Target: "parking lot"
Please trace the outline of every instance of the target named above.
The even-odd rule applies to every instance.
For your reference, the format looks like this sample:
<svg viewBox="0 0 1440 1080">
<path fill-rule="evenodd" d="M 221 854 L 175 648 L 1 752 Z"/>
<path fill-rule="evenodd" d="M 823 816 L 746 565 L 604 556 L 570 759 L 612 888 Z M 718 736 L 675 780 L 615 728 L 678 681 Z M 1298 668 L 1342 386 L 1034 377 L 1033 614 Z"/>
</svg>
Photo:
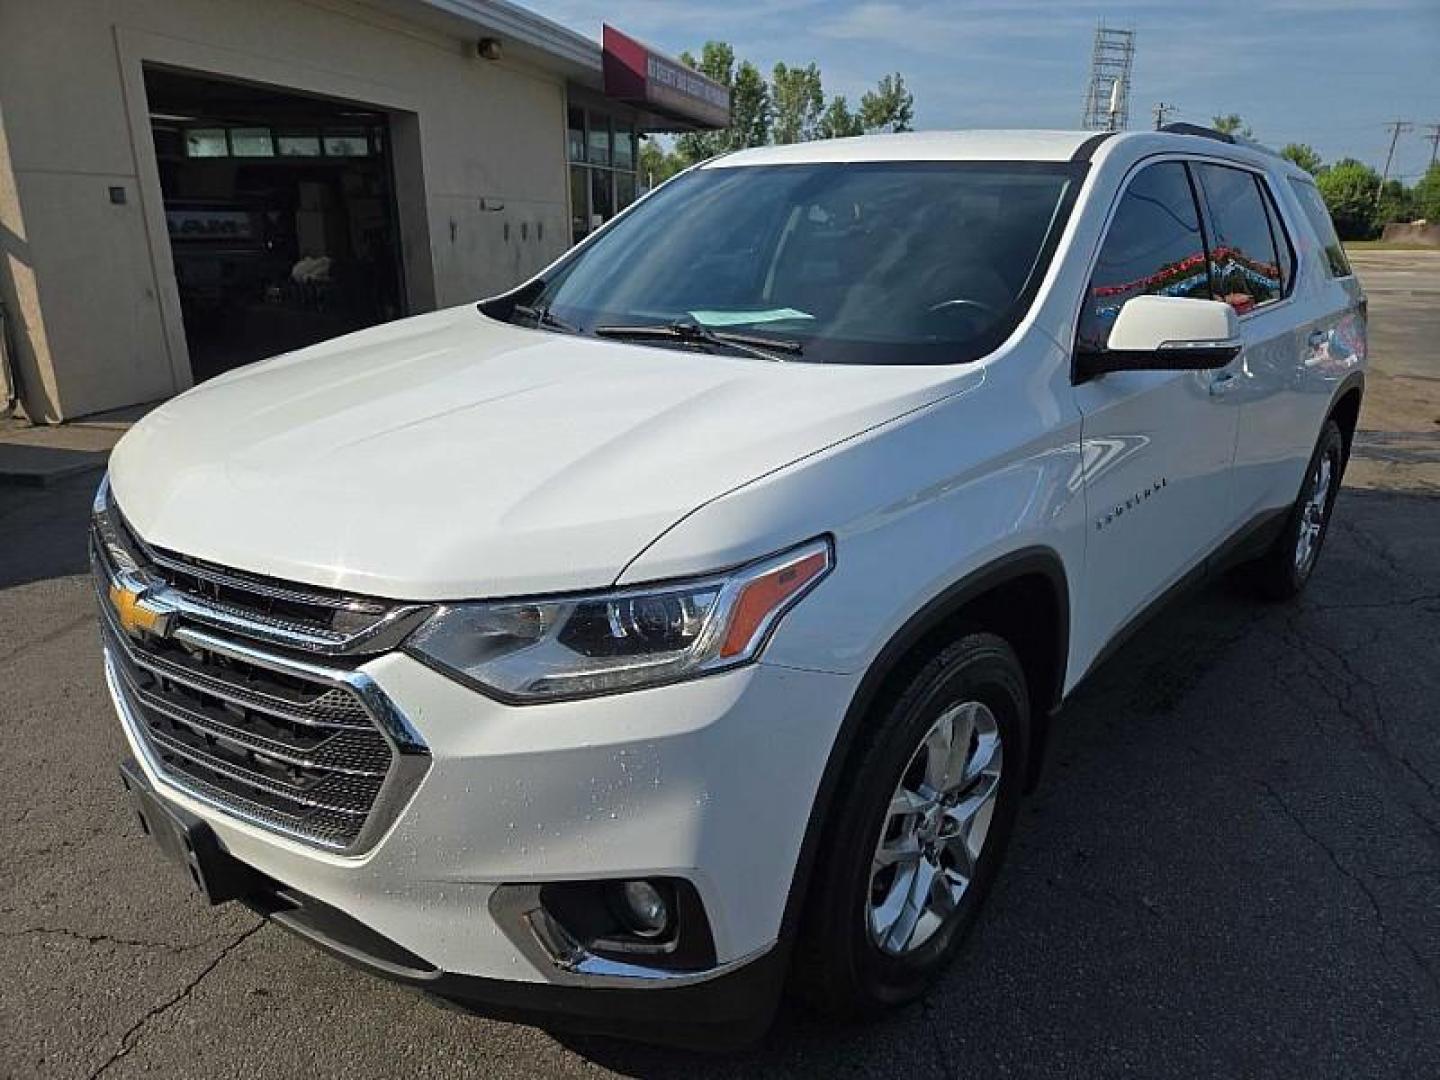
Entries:
<svg viewBox="0 0 1440 1080">
<path fill-rule="evenodd" d="M 841 1028 L 787 1015 L 766 1044 L 740 1057 L 708 1058 L 545 1032 L 460 1013 L 349 969 L 234 906 L 206 909 L 133 823 L 114 772 L 125 745 L 103 689 L 82 538 L 94 476 L 38 491 L 0 488 L 0 1076 L 246 1076 L 666 1075 L 995 1076 L 1188 1075 L 1425 1076 L 1440 1070 L 1440 549 L 1440 253 L 1366 252 L 1355 259 L 1371 298 L 1373 370 L 1352 465 L 1322 562 L 1307 594 L 1295 606 L 1261 606 L 1224 581 L 1174 605 L 1112 659 L 1067 706 L 1040 791 L 1029 802 L 1011 858 L 967 951 L 929 999 L 870 1026 Z"/>
</svg>

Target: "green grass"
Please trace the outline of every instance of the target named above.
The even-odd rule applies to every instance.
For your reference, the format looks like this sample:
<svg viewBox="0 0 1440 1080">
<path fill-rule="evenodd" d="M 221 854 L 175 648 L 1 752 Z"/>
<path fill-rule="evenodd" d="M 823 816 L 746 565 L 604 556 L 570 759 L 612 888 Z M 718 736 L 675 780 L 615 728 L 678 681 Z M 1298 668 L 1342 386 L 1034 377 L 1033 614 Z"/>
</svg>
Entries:
<svg viewBox="0 0 1440 1080">
<path fill-rule="evenodd" d="M 1346 241 L 1342 243 L 1346 250 L 1355 251 L 1399 251 L 1440 253 L 1440 247 L 1422 244 L 1399 242 L 1388 242 L 1381 240 L 1364 240 L 1360 241 Z"/>
</svg>

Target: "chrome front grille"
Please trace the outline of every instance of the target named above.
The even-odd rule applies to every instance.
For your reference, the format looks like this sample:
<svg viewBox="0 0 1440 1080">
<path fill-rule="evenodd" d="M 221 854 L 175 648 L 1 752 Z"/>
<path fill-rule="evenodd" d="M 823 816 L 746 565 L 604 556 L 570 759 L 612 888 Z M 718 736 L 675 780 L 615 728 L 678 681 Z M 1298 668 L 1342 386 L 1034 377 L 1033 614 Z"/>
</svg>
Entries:
<svg viewBox="0 0 1440 1080">
<path fill-rule="evenodd" d="M 275 621 L 256 617 L 275 613 L 273 595 L 244 595 L 241 577 L 220 570 L 228 579 L 224 600 L 191 576 L 159 572 L 150 551 L 125 532 L 121 548 L 98 512 L 92 547 L 108 680 L 130 730 L 153 770 L 180 790 L 231 815 L 306 842 L 346 853 L 366 851 L 391 823 L 428 768 L 428 753 L 419 737 L 368 675 L 343 660 L 318 660 L 305 647 L 274 648 Z M 147 611 L 159 611 L 162 617 L 138 624 L 126 607 L 143 596 Z M 381 622 L 399 606 L 366 600 L 366 618 Z M 306 596 L 301 586 L 285 585 L 288 620 Z M 333 606 L 333 598 L 323 595 L 317 607 Z M 344 611 L 357 612 L 348 599 Z M 365 646 L 380 639 L 364 636 Z"/>
<path fill-rule="evenodd" d="M 134 532 L 113 504 L 104 516 L 97 516 L 93 528 L 98 548 L 121 552 L 139 566 L 146 581 L 169 591 L 168 600 L 190 621 L 286 649 L 325 655 L 373 655 L 394 649 L 431 611 L 427 605 L 401 603 L 345 594 L 337 591 L 293 584 L 223 567 L 149 545 Z"/>
</svg>

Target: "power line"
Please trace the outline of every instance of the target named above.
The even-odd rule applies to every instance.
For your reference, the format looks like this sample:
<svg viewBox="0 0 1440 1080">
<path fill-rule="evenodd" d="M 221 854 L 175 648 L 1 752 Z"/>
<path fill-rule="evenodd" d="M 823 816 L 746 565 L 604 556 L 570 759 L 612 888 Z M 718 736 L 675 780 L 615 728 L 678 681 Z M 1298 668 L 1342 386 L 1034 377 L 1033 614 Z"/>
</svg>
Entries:
<svg viewBox="0 0 1440 1080">
<path fill-rule="evenodd" d="M 1424 126 L 1430 129 L 1430 134 L 1426 137 L 1432 144 L 1432 151 L 1430 157 L 1430 167 L 1434 168 L 1437 161 L 1437 153 L 1440 153 L 1440 124 L 1429 124 Z"/>
<path fill-rule="evenodd" d="M 1396 119 L 1385 126 L 1391 131 L 1391 140 L 1379 186 L 1376 193 L 1375 204 L 1379 206 L 1389 172 L 1399 135 L 1403 132 L 1411 130 L 1413 126 L 1412 122 Z"/>
</svg>

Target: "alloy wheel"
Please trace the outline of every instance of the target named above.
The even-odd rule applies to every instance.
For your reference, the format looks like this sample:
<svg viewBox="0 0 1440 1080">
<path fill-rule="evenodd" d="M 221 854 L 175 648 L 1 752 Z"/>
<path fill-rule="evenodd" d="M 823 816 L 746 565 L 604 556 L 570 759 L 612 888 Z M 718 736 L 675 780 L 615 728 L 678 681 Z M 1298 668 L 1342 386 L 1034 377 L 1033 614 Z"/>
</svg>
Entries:
<svg viewBox="0 0 1440 1080">
<path fill-rule="evenodd" d="M 921 947 L 939 931 L 970 887 L 990 826 L 999 792 L 1004 759 L 1002 743 L 995 714 L 982 702 L 966 701 L 945 711 L 918 744 L 892 797 L 872 861 L 867 918 L 872 941 L 886 954 L 901 955 Z"/>
<path fill-rule="evenodd" d="M 1307 573 L 1317 554 L 1329 504 L 1334 472 L 1332 457 L 1326 454 L 1321 456 L 1301 506 L 1301 515 L 1294 556 L 1296 571 L 1302 575 Z"/>
</svg>

